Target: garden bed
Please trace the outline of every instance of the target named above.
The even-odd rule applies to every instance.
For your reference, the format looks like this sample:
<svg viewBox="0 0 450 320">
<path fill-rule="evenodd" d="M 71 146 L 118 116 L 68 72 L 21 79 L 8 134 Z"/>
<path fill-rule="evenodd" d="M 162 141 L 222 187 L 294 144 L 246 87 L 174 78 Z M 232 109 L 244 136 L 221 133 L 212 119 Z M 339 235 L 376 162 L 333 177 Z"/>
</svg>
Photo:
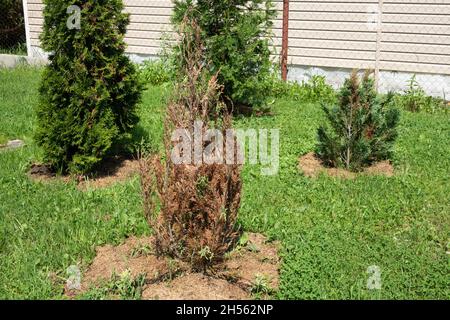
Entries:
<svg viewBox="0 0 450 320">
<path fill-rule="evenodd" d="M 248 233 L 248 241 L 229 254 L 223 263 L 206 274 L 189 272 L 187 266 L 183 263 L 173 259 L 156 257 L 152 249 L 153 237 L 132 237 L 126 240 L 122 245 L 116 246 L 107 245 L 96 249 L 96 257 L 82 278 L 81 291 L 66 290 L 66 295 L 73 297 L 85 294 L 89 291 L 105 285 L 116 275 L 128 273 L 133 280 L 141 276 L 146 278 L 141 289 L 143 299 L 157 299 L 170 300 L 174 299 L 203 300 L 227 299 L 238 300 L 252 298 L 254 294 L 264 297 L 275 291 L 279 284 L 279 276 L 280 260 L 278 256 L 278 242 L 268 242 L 264 235 Z M 110 292 L 113 297 L 114 292 Z"/>
<path fill-rule="evenodd" d="M 391 177 L 394 175 L 394 168 L 392 164 L 388 161 L 384 161 L 376 163 L 359 173 L 352 172 L 341 168 L 332 168 L 324 166 L 320 159 L 317 158 L 315 154 L 311 152 L 299 158 L 299 170 L 302 171 L 305 176 L 310 178 L 314 178 L 318 177 L 322 173 L 323 173 L 331 177 L 335 177 L 345 179 L 353 179 L 360 175 L 378 175 L 382 176 Z"/>
<path fill-rule="evenodd" d="M 49 183 L 57 181 L 61 181 L 67 183 L 75 181 L 80 190 L 104 188 L 112 185 L 116 183 L 126 181 L 139 172 L 139 161 L 137 160 L 128 159 L 121 157 L 116 157 L 106 161 L 102 166 L 100 170 L 88 176 L 76 176 L 72 175 L 62 176 L 58 175 L 54 172 L 45 164 L 32 164 L 28 174 L 31 180 L 38 182 Z"/>
</svg>

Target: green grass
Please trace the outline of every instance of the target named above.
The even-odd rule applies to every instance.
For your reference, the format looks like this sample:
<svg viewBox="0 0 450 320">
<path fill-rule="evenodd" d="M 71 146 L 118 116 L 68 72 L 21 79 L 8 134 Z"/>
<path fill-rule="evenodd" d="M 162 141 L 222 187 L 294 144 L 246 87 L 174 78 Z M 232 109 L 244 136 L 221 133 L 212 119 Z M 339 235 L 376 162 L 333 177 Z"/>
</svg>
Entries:
<svg viewBox="0 0 450 320">
<path fill-rule="evenodd" d="M 17 55 L 23 55 L 21 56 L 27 55 L 27 48 L 26 43 L 22 43 L 10 48 L 1 48 L 0 46 L 0 54 Z"/>
<path fill-rule="evenodd" d="M 318 105 L 279 100 L 273 105 L 274 117 L 236 119 L 236 127 L 277 128 L 281 129 L 280 174 L 272 177 L 261 176 L 259 166 L 245 166 L 243 174 L 244 186 L 240 220 L 245 230 L 261 232 L 282 243 L 281 287 L 276 297 L 284 299 L 449 299 L 449 242 L 450 202 L 449 159 L 450 116 L 404 113 L 394 159 L 397 173 L 393 178 L 362 176 L 349 182 L 324 176 L 312 181 L 297 172 L 297 157 L 314 149 L 316 128 L 323 119 Z M 27 145 L 22 150 L 0 151 L 0 298 L 51 299 L 62 298 L 60 285 L 51 284 L 49 273 L 65 276 L 66 267 L 76 264 L 85 269 L 93 259 L 95 246 L 107 243 L 117 244 L 129 236 L 149 233 L 140 209 L 139 180 L 135 178 L 106 189 L 82 192 L 73 184 L 56 183 L 48 185 L 31 182 L 25 174 L 30 163 L 41 159 L 41 153 L 32 140 L 35 119 L 33 109 L 37 102 L 38 69 L 19 68 L 12 70 L 0 70 L 0 135 L 7 139 L 24 139 Z M 161 146 L 163 106 L 168 92 L 161 86 L 146 91 L 141 108 L 141 129 L 149 134 L 155 147 Z M 382 290 L 367 291 L 367 267 L 378 265 L 382 273 Z"/>
<path fill-rule="evenodd" d="M 8 140 L 5 136 L 1 135 L 0 136 L 0 145 L 3 145 L 7 143 L 8 141 Z"/>
</svg>

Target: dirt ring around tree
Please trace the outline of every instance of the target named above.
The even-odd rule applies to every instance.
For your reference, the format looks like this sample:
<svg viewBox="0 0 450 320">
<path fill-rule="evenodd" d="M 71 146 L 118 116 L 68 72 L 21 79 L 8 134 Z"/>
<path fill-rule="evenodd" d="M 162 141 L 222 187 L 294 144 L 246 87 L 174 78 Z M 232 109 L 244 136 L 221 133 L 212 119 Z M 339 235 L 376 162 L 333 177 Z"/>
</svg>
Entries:
<svg viewBox="0 0 450 320">
<path fill-rule="evenodd" d="M 250 233 L 247 244 L 236 249 L 228 255 L 224 263 L 216 268 L 209 275 L 189 272 L 187 266 L 172 259 L 156 256 L 151 249 L 153 237 L 131 237 L 119 246 L 108 245 L 96 248 L 96 256 L 82 276 L 81 287 L 79 291 L 65 290 L 66 296 L 73 298 L 100 287 L 116 275 L 127 273 L 134 278 L 141 276 L 146 277 L 142 289 L 142 299 L 149 300 L 245 300 L 252 299 L 256 290 L 261 290 L 261 298 L 267 297 L 278 289 L 280 259 L 278 255 L 279 243 L 275 242 L 269 242 L 263 235 Z"/>
<path fill-rule="evenodd" d="M 139 171 L 139 160 L 128 159 L 121 157 L 115 157 L 104 162 L 99 171 L 89 176 L 78 176 L 72 175 L 60 176 L 51 170 L 47 165 L 38 163 L 32 164 L 28 173 L 29 178 L 33 181 L 43 183 L 61 182 L 65 183 L 76 182 L 78 189 L 82 190 L 106 188 L 116 183 L 126 181 L 135 175 L 137 175 Z"/>
<path fill-rule="evenodd" d="M 316 157 L 315 153 L 311 152 L 299 158 L 299 170 L 302 171 L 305 176 L 311 178 L 317 178 L 321 173 L 325 173 L 327 175 L 331 177 L 335 177 L 343 179 L 353 179 L 360 175 L 378 175 L 383 176 L 390 177 L 394 176 L 394 168 L 390 161 L 384 161 L 376 163 L 366 169 L 360 173 L 352 172 L 344 169 L 338 168 L 331 168 L 327 167 L 322 164 L 321 160 Z"/>
</svg>

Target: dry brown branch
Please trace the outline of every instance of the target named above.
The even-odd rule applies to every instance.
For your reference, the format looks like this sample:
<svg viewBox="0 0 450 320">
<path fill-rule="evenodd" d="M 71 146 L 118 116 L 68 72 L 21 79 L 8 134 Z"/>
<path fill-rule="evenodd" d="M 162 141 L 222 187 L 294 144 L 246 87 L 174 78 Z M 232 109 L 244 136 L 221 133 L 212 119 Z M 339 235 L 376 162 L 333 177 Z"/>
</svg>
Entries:
<svg viewBox="0 0 450 320">
<path fill-rule="evenodd" d="M 220 101 L 219 94 L 221 89 L 217 82 L 217 75 L 209 76 L 205 70 L 205 62 L 201 60 L 203 47 L 200 38 L 200 30 L 196 23 L 186 19 L 180 32 L 180 47 L 182 54 L 183 71 L 182 79 L 175 90 L 174 97 L 167 107 L 164 139 L 165 157 L 154 156 L 141 159 L 141 176 L 144 211 L 148 221 L 155 233 L 155 249 L 158 255 L 167 255 L 188 262 L 195 271 L 204 271 L 223 260 L 225 254 L 234 247 L 239 237 L 239 232 L 236 227 L 238 210 L 240 206 L 241 190 L 241 169 L 239 165 L 193 163 L 177 165 L 170 160 L 174 145 L 171 138 L 173 130 L 181 128 L 193 133 L 195 121 L 201 121 L 205 124 L 202 129 L 204 134 L 206 130 L 212 128 L 220 130 L 225 136 L 232 123 L 231 116 Z M 158 203 L 160 207 L 160 214 L 155 214 Z M 181 151 L 194 153 L 192 149 Z"/>
</svg>

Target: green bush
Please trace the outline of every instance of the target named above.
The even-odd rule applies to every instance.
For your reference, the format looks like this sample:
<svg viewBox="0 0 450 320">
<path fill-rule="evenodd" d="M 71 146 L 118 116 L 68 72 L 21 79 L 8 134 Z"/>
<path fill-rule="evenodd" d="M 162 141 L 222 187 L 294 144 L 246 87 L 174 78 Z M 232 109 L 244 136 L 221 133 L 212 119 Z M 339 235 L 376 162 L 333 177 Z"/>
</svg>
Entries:
<svg viewBox="0 0 450 320">
<path fill-rule="evenodd" d="M 204 51 L 204 60 L 209 62 L 208 67 L 211 74 L 219 73 L 219 82 L 223 87 L 223 99 L 229 108 L 234 107 L 234 110 L 245 109 L 249 107 L 257 107 L 265 105 L 269 97 L 270 87 L 266 79 L 270 74 L 272 66 L 269 49 L 272 23 L 276 13 L 270 0 L 224 0 L 220 1 L 200 0 L 175 0 L 173 22 L 179 26 L 186 14 L 192 15 L 199 24 L 202 31 L 202 40 L 205 44 Z"/>
<path fill-rule="evenodd" d="M 173 66 L 168 62 L 164 60 L 145 60 L 138 68 L 140 77 L 142 82 L 147 84 L 154 85 L 154 86 L 159 85 L 170 82 L 174 76 Z"/>
<path fill-rule="evenodd" d="M 415 74 L 408 82 L 408 88 L 401 94 L 396 94 L 394 101 L 401 109 L 412 112 L 421 112 L 434 113 L 442 111 L 445 112 L 449 112 L 450 110 L 449 106 L 446 104 L 445 100 L 441 98 L 428 96 L 425 91 L 416 80 Z"/>
<path fill-rule="evenodd" d="M 388 107 L 393 96 L 389 94 L 384 99 L 378 96 L 375 89 L 374 79 L 370 76 L 370 72 L 366 72 L 361 81 L 355 70 L 339 92 L 339 102 L 337 106 L 329 108 L 324 105 L 324 110 L 328 121 L 328 125 L 318 128 L 318 142 L 316 153 L 326 165 L 334 167 L 343 167 L 349 170 L 358 171 L 374 162 L 387 159 L 391 156 L 392 147 L 397 137 L 396 128 L 399 122 L 399 110 Z"/>
<path fill-rule="evenodd" d="M 290 82 L 285 82 L 281 80 L 277 74 L 274 74 L 272 81 L 272 95 L 277 98 L 286 97 L 296 101 L 307 102 L 312 102 L 333 103 L 336 99 L 336 92 L 331 85 L 327 84 L 325 76 L 314 75 L 310 77 L 308 81 L 303 81 L 300 83 L 294 81 Z"/>
<path fill-rule="evenodd" d="M 40 88 L 40 102 L 37 110 L 38 126 L 35 138 L 39 146 L 43 148 L 45 161 L 55 169 L 62 172 L 87 173 L 93 169 L 118 146 L 124 144 L 124 140 L 130 137 L 130 132 L 138 121 L 136 106 L 141 96 L 142 86 L 139 81 L 135 67 L 124 53 L 125 49 L 124 36 L 130 17 L 122 12 L 123 6 L 122 0 L 86 1 L 63 0 L 59 1 L 45 0 L 44 19 L 44 27 L 41 41 L 43 49 L 50 53 L 49 59 L 50 63 L 45 69 Z M 81 8 L 81 29 L 69 28 L 67 22 L 70 16 L 67 12 L 68 7 L 74 4 Z"/>
</svg>

